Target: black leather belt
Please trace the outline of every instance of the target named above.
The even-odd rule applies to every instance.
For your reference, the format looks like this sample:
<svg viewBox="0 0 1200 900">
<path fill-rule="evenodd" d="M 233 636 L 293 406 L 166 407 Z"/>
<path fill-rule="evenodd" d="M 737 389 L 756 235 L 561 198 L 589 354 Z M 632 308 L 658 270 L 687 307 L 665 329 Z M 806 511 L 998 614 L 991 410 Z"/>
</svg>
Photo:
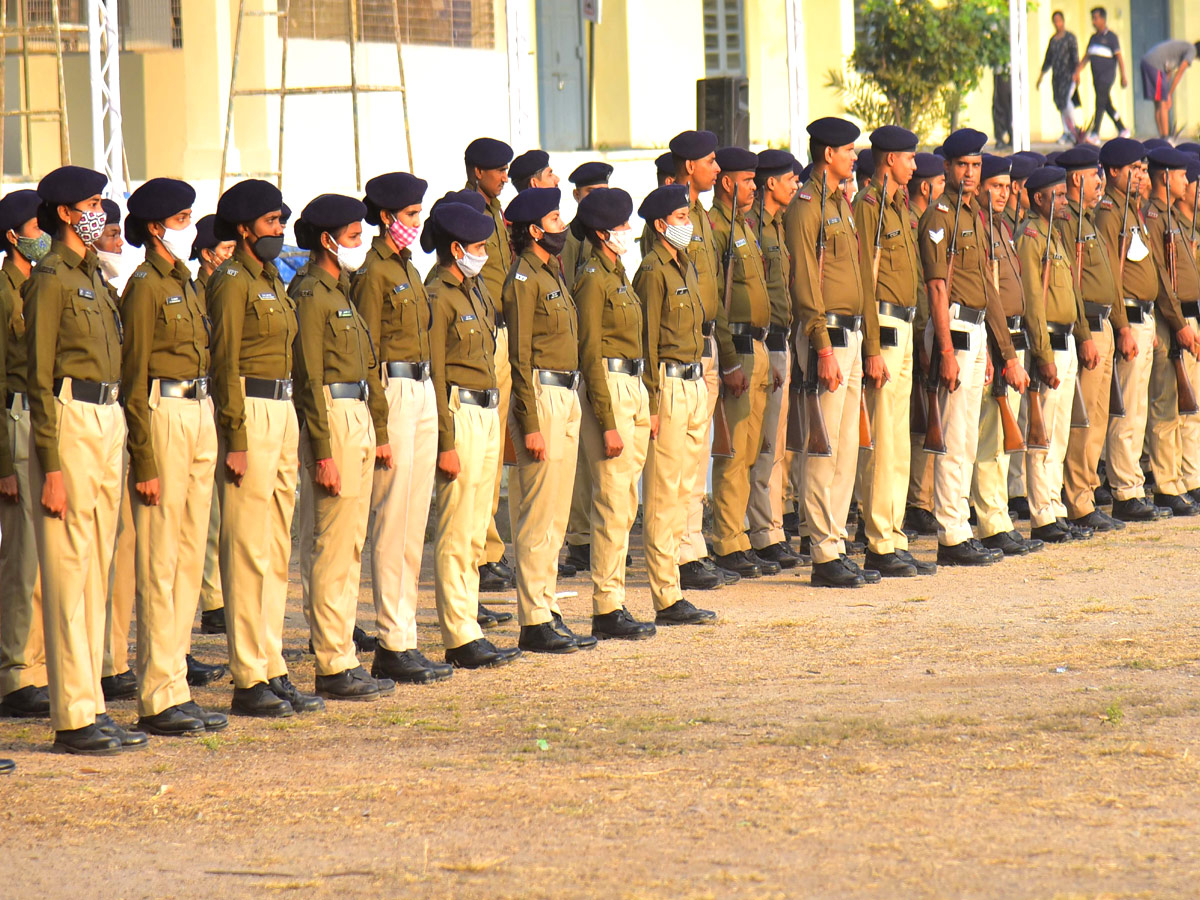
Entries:
<svg viewBox="0 0 1200 900">
<path fill-rule="evenodd" d="M 1153 317 L 1154 307 L 1154 301 L 1143 301 L 1126 298 L 1124 302 L 1126 311 L 1127 319 L 1131 324 L 1140 324 L 1144 323 Z"/>
<path fill-rule="evenodd" d="M 543 385 L 554 386 L 574 390 L 578 387 L 579 377 L 578 371 L 561 371 L 541 369 L 536 370 L 538 381 Z"/>
<path fill-rule="evenodd" d="M 383 367 L 386 374 L 391 378 L 403 378 L 420 381 L 426 381 L 430 376 L 430 362 L 426 361 L 418 362 L 392 361 L 385 362 Z"/>
<path fill-rule="evenodd" d="M 862 316 L 852 316 L 834 313 L 826 313 L 825 318 L 828 337 L 832 347 L 848 347 L 848 334 L 860 332 L 862 325 Z"/>
<path fill-rule="evenodd" d="M 17 398 L 20 398 L 22 410 L 29 410 L 28 394 L 20 392 L 13 392 L 8 394 L 6 401 L 7 409 L 11 412 L 16 405 Z"/>
<path fill-rule="evenodd" d="M 333 383 L 325 386 L 329 389 L 331 399 L 348 399 L 364 401 L 368 398 L 368 387 L 365 380 L 357 382 Z"/>
<path fill-rule="evenodd" d="M 246 397 L 275 400 L 291 400 L 293 395 L 293 384 L 291 379 L 265 379 L 247 376 L 245 380 L 245 387 L 244 392 Z"/>
<path fill-rule="evenodd" d="M 1068 350 L 1069 346 L 1070 334 L 1063 334 L 1052 333 L 1048 336 L 1051 348 L 1056 351 L 1064 352 Z"/>
<path fill-rule="evenodd" d="M 1049 336 L 1049 342 L 1052 349 L 1056 351 L 1065 352 L 1069 346 L 1069 339 L 1074 329 L 1074 323 L 1070 324 L 1047 322 L 1046 326 Z"/>
<path fill-rule="evenodd" d="M 702 334 L 707 337 L 713 335 L 715 327 L 715 320 L 709 320 L 702 323 Z"/>
<path fill-rule="evenodd" d="M 703 366 L 700 362 L 685 363 L 670 361 L 664 361 L 664 372 L 666 376 L 692 381 L 700 380 L 703 376 Z"/>
<path fill-rule="evenodd" d="M 1181 306 L 1182 313 L 1185 317 L 1196 318 L 1200 318 L 1200 301 L 1182 301 Z"/>
<path fill-rule="evenodd" d="M 1047 330 L 1050 334 L 1067 335 L 1071 334 L 1075 327 L 1074 323 L 1063 323 L 1047 322 L 1046 325 Z"/>
<path fill-rule="evenodd" d="M 1020 351 L 1027 350 L 1029 346 L 1027 336 L 1023 330 L 1010 330 L 1010 334 L 1011 342 L 1015 350 Z"/>
<path fill-rule="evenodd" d="M 1014 332 L 1020 330 L 1023 324 L 1023 315 L 1014 315 L 1006 318 L 1006 323 L 1010 332 Z"/>
<path fill-rule="evenodd" d="M 951 317 L 974 325 L 978 325 L 984 321 L 985 315 L 985 309 L 981 308 L 977 309 L 966 307 L 959 303 L 954 303 L 951 309 Z"/>
<path fill-rule="evenodd" d="M 605 358 L 606 365 L 609 372 L 625 374 L 630 376 L 637 377 L 642 374 L 644 367 L 644 359 L 639 359 Z"/>
<path fill-rule="evenodd" d="M 1102 304 L 1089 301 L 1085 301 L 1084 306 L 1085 314 L 1090 317 L 1108 318 L 1112 308 L 1111 304 Z"/>
<path fill-rule="evenodd" d="M 788 348 L 788 341 L 790 330 L 787 326 L 775 325 L 773 324 L 768 327 L 768 333 L 765 342 L 768 350 L 772 352 L 786 352 Z"/>
<path fill-rule="evenodd" d="M 756 341 L 764 341 L 768 332 L 767 328 L 754 326 L 749 323 L 739 322 L 730 322 L 728 326 L 730 334 L 736 336 L 748 337 Z"/>
<path fill-rule="evenodd" d="M 878 308 L 879 315 L 899 319 L 909 323 L 914 321 L 916 313 L 916 306 L 909 307 L 893 304 L 887 301 L 878 301 Z"/>
<path fill-rule="evenodd" d="M 497 408 L 499 404 L 499 389 L 489 389 L 477 390 L 454 386 L 458 393 L 460 403 L 491 409 Z"/>
<path fill-rule="evenodd" d="M 498 307 L 494 312 L 494 326 L 498 329 L 507 327 L 505 316 L 501 310 Z"/>
<path fill-rule="evenodd" d="M 194 400 L 203 400 L 208 398 L 210 393 L 209 377 L 205 376 L 196 379 L 182 380 L 158 379 L 160 397 Z"/>
<path fill-rule="evenodd" d="M 98 405 L 109 405 L 117 403 L 119 398 L 119 383 L 95 382 L 76 379 L 72 379 L 71 386 L 73 399 Z M 54 393 L 59 395 L 63 383 L 63 379 L 56 379 L 53 385 Z"/>
</svg>

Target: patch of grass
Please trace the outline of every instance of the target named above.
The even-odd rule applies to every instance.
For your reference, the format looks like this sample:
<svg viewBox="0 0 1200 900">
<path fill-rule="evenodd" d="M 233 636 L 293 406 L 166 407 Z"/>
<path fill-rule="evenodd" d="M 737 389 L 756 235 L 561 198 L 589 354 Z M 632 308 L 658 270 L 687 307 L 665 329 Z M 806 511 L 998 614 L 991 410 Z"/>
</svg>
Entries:
<svg viewBox="0 0 1200 900">
<path fill-rule="evenodd" d="M 200 745 L 212 752 L 217 751 L 224 743 L 223 739 L 215 735 L 206 735 L 195 738 L 195 742 Z"/>
<path fill-rule="evenodd" d="M 1104 723 L 1113 727 L 1119 726 L 1124 718 L 1124 714 L 1119 703 L 1112 703 L 1105 711 L 1102 717 Z"/>
</svg>

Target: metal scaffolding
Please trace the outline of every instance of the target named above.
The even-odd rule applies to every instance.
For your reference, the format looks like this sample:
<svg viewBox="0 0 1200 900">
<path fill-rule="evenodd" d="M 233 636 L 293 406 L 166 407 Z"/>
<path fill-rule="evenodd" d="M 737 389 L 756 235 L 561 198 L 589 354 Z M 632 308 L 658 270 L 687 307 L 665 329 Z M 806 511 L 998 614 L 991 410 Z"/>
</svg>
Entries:
<svg viewBox="0 0 1200 900">
<path fill-rule="evenodd" d="M 120 46 L 118 31 L 118 0 L 90 0 L 88 7 L 88 55 L 91 95 L 93 166 L 108 178 L 106 196 L 123 199 L 128 181 L 123 141 L 119 60 Z"/>
</svg>

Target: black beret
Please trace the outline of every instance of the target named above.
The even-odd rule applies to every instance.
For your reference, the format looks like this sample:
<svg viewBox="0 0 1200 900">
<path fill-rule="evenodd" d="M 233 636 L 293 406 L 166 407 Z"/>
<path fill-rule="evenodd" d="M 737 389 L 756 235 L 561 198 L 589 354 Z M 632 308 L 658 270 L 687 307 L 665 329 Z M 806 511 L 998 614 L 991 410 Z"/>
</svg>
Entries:
<svg viewBox="0 0 1200 900">
<path fill-rule="evenodd" d="M 1194 142 L 1185 142 L 1176 145 L 1176 149 L 1184 152 L 1196 155 L 1200 155 L 1200 143 Z"/>
<path fill-rule="evenodd" d="M 18 231 L 27 221 L 36 217 L 38 207 L 41 201 L 37 191 L 25 189 L 10 192 L 0 200 L 0 241 L 5 233 L 10 230 Z"/>
<path fill-rule="evenodd" d="M 292 216 L 292 211 L 286 202 L 283 202 L 280 209 L 280 218 L 281 224 L 286 225 Z"/>
<path fill-rule="evenodd" d="M 506 220 L 515 223 L 529 223 L 536 224 L 560 206 L 561 192 L 559 188 L 554 188 L 531 188 L 518 194 L 508 205 L 504 214 Z"/>
<path fill-rule="evenodd" d="M 872 149 L 888 152 L 915 152 L 918 144 L 918 136 L 912 132 L 897 125 L 888 125 L 875 129 L 870 136 Z"/>
<path fill-rule="evenodd" d="M 1013 154 L 1010 158 L 1011 162 L 1011 177 L 1014 182 L 1023 182 L 1031 174 L 1042 166 L 1033 156 L 1021 151 Z"/>
<path fill-rule="evenodd" d="M 42 178 L 38 185 L 37 193 L 41 201 L 51 206 L 71 205 L 90 198 L 100 193 L 107 183 L 107 179 L 103 174 L 83 167 L 69 165 L 55 169 Z"/>
<path fill-rule="evenodd" d="M 1047 157 L 1039 152 L 1031 150 L 1022 150 L 1012 154 L 1015 156 L 1022 156 L 1031 160 L 1035 163 L 1035 167 L 1041 167 L 1047 164 Z"/>
<path fill-rule="evenodd" d="M 407 172 L 394 172 L 375 176 L 366 183 L 364 200 L 367 210 L 366 220 L 373 225 L 381 225 L 379 214 L 379 210 L 397 211 L 413 205 L 421 203 L 428 186 L 428 182 Z"/>
<path fill-rule="evenodd" d="M 799 179 L 802 184 L 808 181 L 812 171 L 812 164 L 810 163 L 802 166 L 798 160 L 793 167 Z"/>
<path fill-rule="evenodd" d="M 946 154 L 943 146 L 940 145 L 932 150 L 932 154 L 942 159 L 946 159 Z"/>
<path fill-rule="evenodd" d="M 1054 164 L 1068 172 L 1092 168 L 1096 168 L 1098 161 L 1098 150 L 1093 146 L 1086 144 L 1081 144 L 1060 153 Z"/>
<path fill-rule="evenodd" d="M 106 217 L 105 226 L 119 224 L 121 220 L 121 211 L 119 205 L 114 201 L 108 198 L 102 198 L 101 205 Z"/>
<path fill-rule="evenodd" d="M 1186 170 L 1187 166 L 1193 159 L 1187 154 L 1179 151 L 1169 146 L 1151 149 L 1148 155 L 1149 168 L 1157 170 Z"/>
<path fill-rule="evenodd" d="M 135 190 L 130 196 L 127 202 L 128 215 L 146 222 L 160 221 L 192 207 L 196 197 L 195 189 L 185 181 L 160 177 L 151 179 Z"/>
<path fill-rule="evenodd" d="M 675 184 L 660 187 L 648 194 L 640 206 L 638 212 L 639 216 L 649 224 L 659 219 L 664 219 L 677 210 L 690 207 L 690 191 L 686 185 Z"/>
<path fill-rule="evenodd" d="M 661 176 L 673 176 L 676 168 L 674 155 L 669 150 L 655 159 L 656 173 Z"/>
<path fill-rule="evenodd" d="M 836 117 L 822 117 L 810 123 L 807 127 L 808 134 L 816 141 L 826 146 L 839 147 L 851 144 L 858 138 L 861 132 L 859 128 L 850 121 Z"/>
<path fill-rule="evenodd" d="M 503 168 L 509 164 L 513 157 L 513 150 L 507 143 L 491 138 L 484 137 L 473 140 L 467 147 L 464 154 L 464 162 L 472 167 L 485 170 Z"/>
<path fill-rule="evenodd" d="M 1010 175 L 1013 162 L 1008 158 L 990 154 L 983 154 L 982 159 L 980 180 L 985 181 L 991 178 L 1003 175 Z"/>
<path fill-rule="evenodd" d="M 491 217 L 464 204 L 455 202 L 438 203 L 430 216 L 437 230 L 441 235 L 465 245 L 486 241 L 492 234 L 495 228 L 495 223 Z"/>
<path fill-rule="evenodd" d="M 549 166 L 549 156 L 546 151 L 538 149 L 532 149 L 514 158 L 509 166 L 509 176 L 514 180 L 527 179 L 532 177 L 538 172 Z"/>
<path fill-rule="evenodd" d="M 916 153 L 916 170 L 914 174 L 914 178 L 933 178 L 944 174 L 944 159 L 935 153 Z"/>
<path fill-rule="evenodd" d="M 732 146 L 719 149 L 716 153 L 716 163 L 723 172 L 730 172 L 755 171 L 758 164 L 758 158 L 756 154 L 741 147 Z"/>
<path fill-rule="evenodd" d="M 1062 151 L 1052 151 L 1046 155 L 1045 165 L 1050 166 L 1056 166 L 1058 158 Z"/>
<path fill-rule="evenodd" d="M 628 222 L 633 211 L 632 198 L 627 192 L 619 188 L 613 188 L 608 190 L 594 191 L 583 198 L 579 205 L 577 218 L 585 229 L 596 231 L 607 231 Z"/>
<path fill-rule="evenodd" d="M 1187 182 L 1190 184 L 1200 180 L 1200 160 L 1194 160 L 1189 163 L 1187 169 Z M 1194 210 L 1193 215 L 1196 214 Z"/>
<path fill-rule="evenodd" d="M 790 152 L 780 149 L 766 149 L 757 154 L 757 174 L 761 176 L 780 175 L 793 171 L 793 167 L 796 161 L 794 156 Z"/>
<path fill-rule="evenodd" d="M 1118 137 L 1110 140 L 1104 144 L 1100 151 L 1099 160 L 1102 165 L 1107 168 L 1121 168 L 1139 161 L 1146 157 L 1146 149 L 1142 143 L 1134 139 Z"/>
<path fill-rule="evenodd" d="M 449 192 L 434 204 L 441 203 L 460 203 L 468 206 L 483 214 L 487 212 L 487 201 L 478 191 L 467 189 Z"/>
<path fill-rule="evenodd" d="M 265 214 L 285 209 L 281 191 L 272 183 L 256 179 L 250 179 L 236 184 L 227 189 L 218 200 L 214 231 L 219 240 L 237 240 L 236 224 L 252 222 Z"/>
<path fill-rule="evenodd" d="M 1164 138 L 1157 137 L 1148 139 L 1142 142 L 1144 147 L 1148 154 L 1151 151 L 1157 149 L 1172 148 L 1172 144 Z"/>
<path fill-rule="evenodd" d="M 1030 196 L 1039 191 L 1064 183 L 1066 176 L 1065 170 L 1055 166 L 1046 166 L 1036 170 L 1029 175 L 1025 183 L 1025 188 Z"/>
<path fill-rule="evenodd" d="M 459 191 L 449 192 L 434 202 L 425 218 L 419 241 L 420 245 L 425 252 L 431 253 L 435 250 L 439 232 L 433 214 L 441 206 L 453 203 L 467 206 L 477 212 L 487 214 L 487 202 L 478 191 L 471 189 L 464 189 Z"/>
<path fill-rule="evenodd" d="M 597 161 L 591 161 L 579 165 L 570 175 L 568 179 L 576 188 L 580 188 L 602 184 L 607 184 L 614 170 L 610 164 Z"/>
<path fill-rule="evenodd" d="M 199 259 L 201 249 L 207 249 L 212 250 L 221 242 L 215 235 L 214 231 L 215 215 L 209 214 L 202 217 L 196 222 L 197 234 L 192 246 L 191 259 Z"/>
<path fill-rule="evenodd" d="M 965 157 L 980 155 L 989 137 L 984 133 L 970 128 L 960 128 L 949 135 L 943 143 L 942 148 L 947 159 L 957 159 Z"/>
<path fill-rule="evenodd" d="M 324 231 L 339 229 L 349 224 L 363 220 L 366 212 L 366 205 L 356 198 L 344 195 L 328 193 L 320 195 L 309 202 L 303 210 L 300 219 Z"/>
<path fill-rule="evenodd" d="M 701 159 L 716 151 L 718 144 L 718 138 L 716 134 L 710 131 L 684 131 L 672 138 L 669 144 L 669 149 L 674 156 L 686 160 L 696 160 Z"/>
<path fill-rule="evenodd" d="M 856 161 L 855 172 L 857 176 L 869 178 L 874 174 L 875 168 L 875 164 L 873 151 L 870 147 L 859 151 Z"/>
</svg>

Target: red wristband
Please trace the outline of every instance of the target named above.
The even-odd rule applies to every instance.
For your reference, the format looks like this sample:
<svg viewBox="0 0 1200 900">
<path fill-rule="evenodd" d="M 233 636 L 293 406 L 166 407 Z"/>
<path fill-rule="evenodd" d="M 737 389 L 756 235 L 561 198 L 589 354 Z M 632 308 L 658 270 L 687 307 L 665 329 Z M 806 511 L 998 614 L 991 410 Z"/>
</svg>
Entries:
<svg viewBox="0 0 1200 900">
<path fill-rule="evenodd" d="M 826 347 L 817 351 L 817 356 L 820 358 L 827 358 L 833 356 L 834 351 L 832 347 Z"/>
</svg>

